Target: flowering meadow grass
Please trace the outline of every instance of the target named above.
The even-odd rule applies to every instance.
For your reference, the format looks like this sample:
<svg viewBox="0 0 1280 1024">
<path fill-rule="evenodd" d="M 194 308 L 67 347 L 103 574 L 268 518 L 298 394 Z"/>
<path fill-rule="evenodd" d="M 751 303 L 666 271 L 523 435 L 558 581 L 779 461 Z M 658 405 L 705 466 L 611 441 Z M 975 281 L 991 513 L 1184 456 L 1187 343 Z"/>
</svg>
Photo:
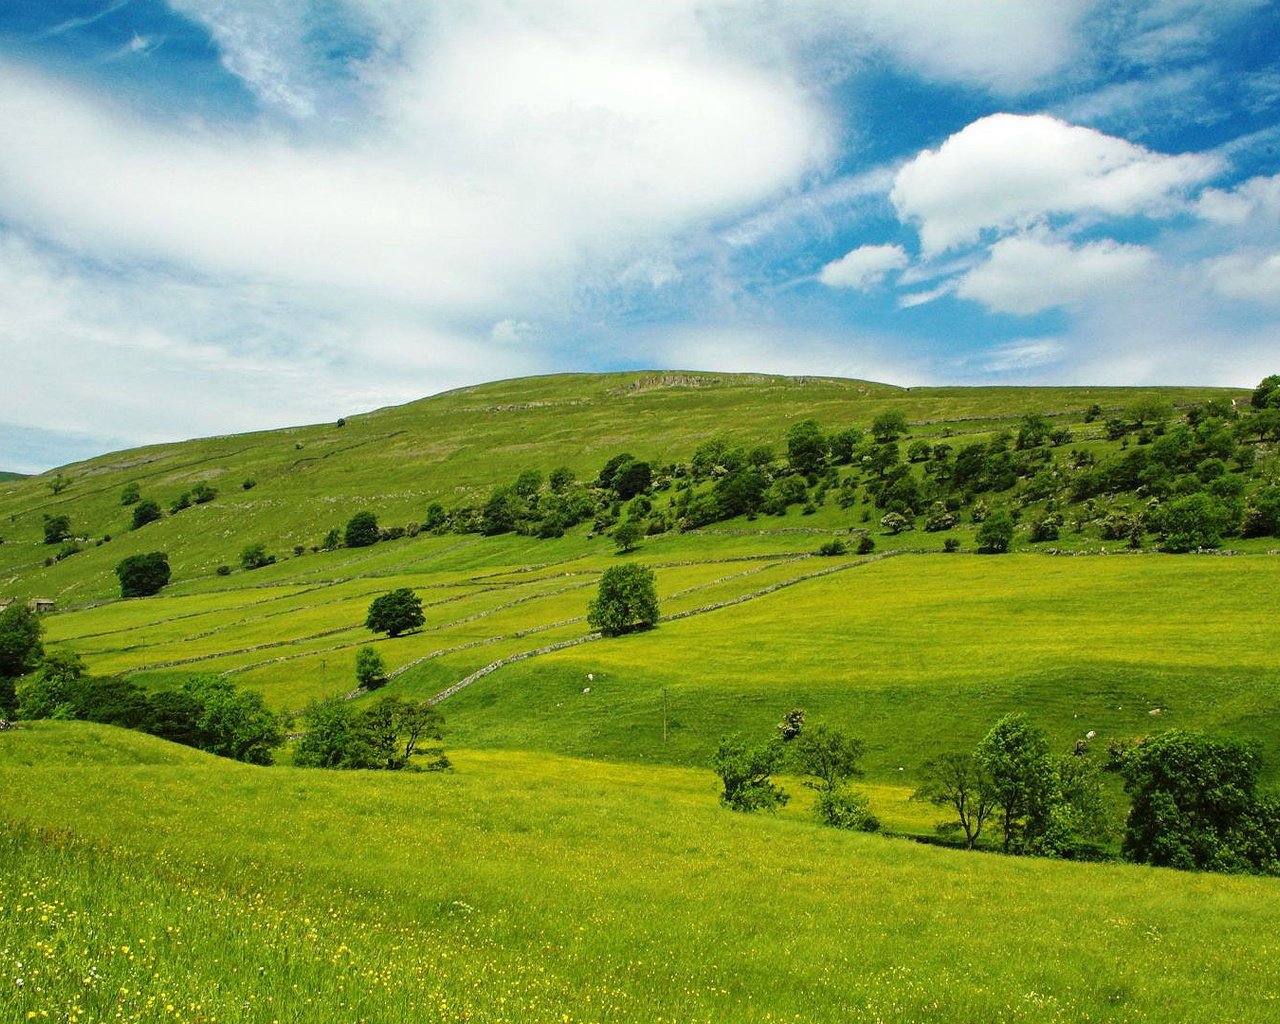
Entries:
<svg viewBox="0 0 1280 1024">
<path fill-rule="evenodd" d="M 454 774 L 397 775 L 251 768 L 170 747 L 150 738 L 81 723 L 39 723 L 0 737 L 0 1019 L 90 1022 L 685 1021 L 1272 1021 L 1280 1008 L 1280 882 L 1196 875 L 1135 867 L 1005 859 L 823 829 L 797 814 L 743 817 L 718 807 L 710 772 L 627 766 L 517 753 L 457 751 Z"/>
</svg>

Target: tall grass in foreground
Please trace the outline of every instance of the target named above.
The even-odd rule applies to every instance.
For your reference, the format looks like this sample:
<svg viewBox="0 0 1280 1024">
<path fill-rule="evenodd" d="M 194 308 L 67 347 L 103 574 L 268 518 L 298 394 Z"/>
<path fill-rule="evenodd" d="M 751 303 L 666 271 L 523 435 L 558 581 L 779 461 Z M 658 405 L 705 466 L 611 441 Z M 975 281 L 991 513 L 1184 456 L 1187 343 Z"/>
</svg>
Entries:
<svg viewBox="0 0 1280 1024">
<path fill-rule="evenodd" d="M 103 747 L 115 761 L 68 768 L 58 754 L 106 728 L 50 722 L 0 739 L 0 787 L 6 794 L 0 838 L 0 1018 L 90 1021 L 863 1021 L 1271 1021 L 1280 1007 L 1280 886 L 1275 881 L 968 855 L 882 838 L 842 834 L 795 819 L 737 815 L 718 807 L 710 774 L 505 753 L 459 752 L 455 775 L 396 776 L 244 767 L 199 756 L 165 760 L 160 742 L 133 736 L 138 764 L 119 746 Z"/>
</svg>

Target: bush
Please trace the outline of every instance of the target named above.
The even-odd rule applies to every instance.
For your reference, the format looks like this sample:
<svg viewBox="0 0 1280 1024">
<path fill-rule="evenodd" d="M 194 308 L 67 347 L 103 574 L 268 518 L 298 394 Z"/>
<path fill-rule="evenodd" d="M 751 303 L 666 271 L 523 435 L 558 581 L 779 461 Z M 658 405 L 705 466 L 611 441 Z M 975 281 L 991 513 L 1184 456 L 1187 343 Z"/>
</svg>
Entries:
<svg viewBox="0 0 1280 1024">
<path fill-rule="evenodd" d="M 119 503 L 123 506 L 135 505 L 140 499 L 140 484 L 136 482 L 131 482 L 122 489 Z"/>
<path fill-rule="evenodd" d="M 819 556 L 830 557 L 844 555 L 847 551 L 847 547 L 844 541 L 838 538 L 832 538 L 818 547 L 815 554 Z"/>
<path fill-rule="evenodd" d="M 822 824 L 841 829 L 869 832 L 879 831 L 881 821 L 870 811 L 867 797 L 857 794 L 847 787 L 842 787 L 834 790 L 819 793 L 815 806 L 817 815 Z"/>
<path fill-rule="evenodd" d="M 355 662 L 355 673 L 358 686 L 371 690 L 383 685 L 387 680 L 385 663 L 379 653 L 371 646 L 366 645 L 358 649 Z"/>
<path fill-rule="evenodd" d="M 909 520 L 903 515 L 897 512 L 892 511 L 887 513 L 881 518 L 880 523 L 881 527 L 890 535 L 896 535 L 907 529 L 911 524 Z"/>
<path fill-rule="evenodd" d="M 588 624 L 606 636 L 614 636 L 628 632 L 650 628 L 657 622 L 659 615 L 656 581 L 653 571 L 636 562 L 607 568 L 601 576 L 597 596 L 588 603 Z"/>
<path fill-rule="evenodd" d="M 71 534 L 70 520 L 67 515 L 59 515 L 53 516 L 46 514 L 43 518 L 44 544 L 54 544 L 59 543 L 69 538 Z"/>
<path fill-rule="evenodd" d="M 144 597 L 156 594 L 169 582 L 171 573 L 166 552 L 153 552 L 148 554 L 140 554 L 127 557 L 116 566 L 115 571 L 120 583 L 122 598 Z"/>
<path fill-rule="evenodd" d="M 161 518 L 162 514 L 160 507 L 154 500 L 146 499 L 134 505 L 132 516 L 132 529 L 138 529 L 147 524 Z"/>
<path fill-rule="evenodd" d="M 1009 549 L 1013 537 L 1015 526 L 1011 515 L 1003 509 L 998 509 L 986 517 L 977 531 L 976 538 L 979 552 L 986 554 L 1006 553 Z"/>
<path fill-rule="evenodd" d="M 802 734 L 806 715 L 805 709 L 796 707 L 786 713 L 776 727 L 780 739 L 785 743 L 792 741 Z"/>
<path fill-rule="evenodd" d="M 1057 513 L 1051 513 L 1031 525 L 1029 538 L 1031 542 L 1041 542 L 1059 540 L 1060 530 L 1064 521 L 1062 515 Z"/>
<path fill-rule="evenodd" d="M 266 554 L 265 545 L 261 543 L 256 543 L 245 547 L 241 553 L 240 560 L 242 568 L 246 570 L 253 570 L 275 563 L 275 556 Z"/>
<path fill-rule="evenodd" d="M 1216 548 L 1221 546 L 1226 516 L 1223 508 L 1206 493 L 1194 493 L 1183 497 L 1174 499 L 1159 507 L 1153 516 L 1153 526 L 1160 536 L 1164 550 L 1174 553 L 1181 553 L 1204 548 Z"/>
<path fill-rule="evenodd" d="M 356 548 L 373 545 L 378 542 L 380 536 L 377 519 L 373 512 L 361 511 L 352 516 L 346 525 L 344 533 L 344 542 L 347 547 Z"/>
<path fill-rule="evenodd" d="M 421 627 L 425 621 L 421 601 L 410 588 L 399 588 L 375 598 L 369 607 L 365 624 L 368 629 L 375 632 L 383 632 L 393 638 L 407 631 Z"/>
<path fill-rule="evenodd" d="M 217 490 L 206 483 L 200 482 L 195 485 L 191 491 L 191 497 L 195 503 L 200 504 L 207 503 L 213 500 L 217 494 Z"/>
<path fill-rule="evenodd" d="M 745 812 L 760 810 L 775 810 L 789 801 L 789 795 L 772 783 L 770 776 L 781 763 L 785 750 L 780 739 L 776 739 L 760 747 L 750 749 L 739 737 L 722 739 L 713 758 L 713 768 L 722 779 L 721 803 L 734 810 Z"/>
<path fill-rule="evenodd" d="M 875 548 L 875 540 L 869 535 L 863 535 L 859 541 L 857 547 L 857 554 L 869 554 L 873 552 Z"/>
<path fill-rule="evenodd" d="M 216 574 L 223 577 L 228 576 L 233 572 L 229 565 L 223 564 L 217 567 Z"/>
</svg>

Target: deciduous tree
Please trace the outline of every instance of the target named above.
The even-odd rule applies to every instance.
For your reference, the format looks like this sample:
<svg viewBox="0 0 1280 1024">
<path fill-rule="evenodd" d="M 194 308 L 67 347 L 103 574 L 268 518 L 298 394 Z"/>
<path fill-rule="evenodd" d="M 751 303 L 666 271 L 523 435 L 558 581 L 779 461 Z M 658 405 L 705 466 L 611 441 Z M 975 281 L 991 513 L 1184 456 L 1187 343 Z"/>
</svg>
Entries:
<svg viewBox="0 0 1280 1024">
<path fill-rule="evenodd" d="M 657 622 L 659 614 L 656 579 L 651 569 L 635 562 L 609 567 L 601 576 L 597 596 L 588 603 L 588 624 L 607 636 L 615 636 L 623 633 L 650 628 Z"/>
<path fill-rule="evenodd" d="M 375 632 L 383 632 L 393 638 L 403 633 L 421 627 L 425 621 L 421 601 L 410 588 L 399 588 L 374 599 L 369 606 L 365 626 Z"/>
</svg>

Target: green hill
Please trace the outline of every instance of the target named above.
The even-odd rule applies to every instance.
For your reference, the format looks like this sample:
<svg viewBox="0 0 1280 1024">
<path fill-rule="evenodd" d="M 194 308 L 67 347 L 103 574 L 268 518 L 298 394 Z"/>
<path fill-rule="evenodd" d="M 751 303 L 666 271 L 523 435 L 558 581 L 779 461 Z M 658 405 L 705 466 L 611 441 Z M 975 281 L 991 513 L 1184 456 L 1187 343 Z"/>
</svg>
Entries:
<svg viewBox="0 0 1280 1024">
<path fill-rule="evenodd" d="M 890 833 L 931 840 L 941 811 L 909 800 L 929 756 L 971 748 L 1002 714 L 1023 710 L 1063 754 L 1083 740 L 1100 761 L 1109 747 L 1180 726 L 1258 742 L 1266 786 L 1280 780 L 1280 620 L 1269 611 L 1278 585 L 1277 440 L 1241 392 L 1209 389 L 900 389 L 868 382 L 684 373 L 552 377 L 485 385 L 324 425 L 136 449 L 0 485 L 0 598 L 52 597 L 59 610 L 42 618 L 46 649 L 78 653 L 91 671 L 167 691 L 196 674 L 218 673 L 289 713 L 325 696 L 441 698 L 453 775 L 255 769 L 88 722 L 38 722 L 0 733 L 0 948 L 46 957 L 36 986 L 0 980 L 0 1010 L 126 1019 L 729 1020 L 1269 1020 L 1275 1013 L 1274 881 L 993 857 L 819 828 L 800 780 L 782 780 L 795 799 L 777 815 L 736 816 L 718 805 L 710 755 L 725 734 L 763 740 L 790 707 L 865 741 L 859 790 Z M 585 607 L 605 569 L 631 561 L 654 570 L 662 614 L 656 629 L 611 639 L 590 632 Z M 423 600 L 425 626 L 391 640 L 363 626 L 371 599 L 403 586 Z M 156 596 L 122 600 L 113 567 L 127 554 L 166 552 L 173 578 Z M 374 694 L 354 693 L 356 651 L 367 645 L 380 653 L 392 678 Z M 1009 514 L 1010 553 L 978 554 L 985 522 Z M 341 535 L 357 511 L 377 516 L 377 542 L 348 547 Z M 1104 795 L 1114 854 L 1125 802 L 1111 775 Z M 896 410 L 907 421 L 894 440 L 872 436 L 877 417 Z M 132 510 L 148 499 L 165 514 L 135 531 Z M 620 522 L 636 522 L 638 538 L 626 551 L 610 536 Z M 816 433 L 825 446 L 811 467 L 802 442 Z"/>
<path fill-rule="evenodd" d="M 709 773 L 622 766 L 545 756 L 458 751 L 453 775 L 255 769 L 208 757 L 186 764 L 152 764 L 154 742 L 83 723 L 51 723 L 0 735 L 0 775 L 8 819 L 0 833 L 0 1013 L 5 1019 L 160 1020 L 688 1021 L 881 1020 L 1270 1021 L 1274 1017 L 1280 907 L 1275 880 L 1201 876 L 1121 865 L 1088 865 L 970 855 L 821 828 L 798 816 L 736 816 L 716 806 Z M 78 766 L 65 763 L 59 751 L 86 745 L 138 749 Z"/>
<path fill-rule="evenodd" d="M 788 427 L 810 416 L 828 430 L 868 425 L 887 409 L 901 409 L 920 438 L 978 438 L 1016 425 L 1023 414 L 1039 411 L 1091 438 L 1101 426 L 1082 424 L 1083 411 L 1094 404 L 1113 414 L 1154 395 L 1179 406 L 1215 398 L 1241 398 L 1248 393 L 1218 389 L 1026 388 L 900 388 L 858 381 L 697 373 L 555 375 L 479 386 L 326 424 L 154 446 L 103 456 L 31 478 L 0 485 L 0 595 L 46 596 L 64 603 L 106 599 L 118 592 L 111 570 L 126 555 L 160 549 L 170 553 L 176 583 L 208 578 L 223 564 L 235 566 L 245 544 L 261 542 L 280 559 L 319 543 L 326 531 L 363 509 L 375 510 L 383 525 L 421 523 L 428 504 L 436 500 L 449 507 L 481 500 L 494 485 L 512 482 L 522 470 L 567 467 L 581 479 L 592 478 L 608 458 L 625 450 L 656 465 L 689 458 L 699 444 L 720 434 L 740 444 L 765 444 L 782 453 Z M 164 509 L 201 483 L 216 490 L 216 497 L 135 531 L 129 529 L 133 509 L 120 503 L 121 492 L 132 483 Z M 66 515 L 83 551 L 46 568 L 59 549 L 42 543 L 45 516 Z M 812 525 L 834 525 L 839 516 Z"/>
</svg>

